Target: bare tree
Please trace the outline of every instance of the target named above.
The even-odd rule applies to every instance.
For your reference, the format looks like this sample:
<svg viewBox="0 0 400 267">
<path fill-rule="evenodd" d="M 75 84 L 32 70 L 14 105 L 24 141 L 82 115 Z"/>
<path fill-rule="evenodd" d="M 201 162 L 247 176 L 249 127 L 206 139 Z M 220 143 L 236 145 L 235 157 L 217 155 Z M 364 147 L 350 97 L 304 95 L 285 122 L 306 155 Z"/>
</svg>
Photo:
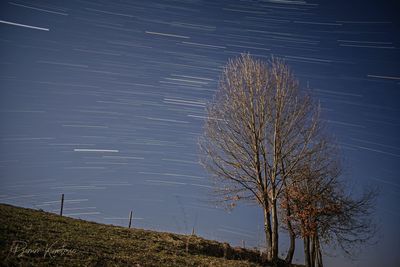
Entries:
<svg viewBox="0 0 400 267">
<path fill-rule="evenodd" d="M 321 257 L 319 241 L 320 228 L 322 225 L 321 220 L 326 216 L 331 216 L 339 210 L 339 206 L 334 199 L 334 193 L 337 186 L 337 179 L 340 174 L 340 164 L 336 155 L 336 150 L 323 138 L 314 142 L 312 151 L 297 167 L 296 171 L 291 178 L 290 185 L 286 186 L 286 194 L 289 195 L 282 204 L 284 209 L 290 208 L 291 213 L 288 219 L 291 221 L 292 225 L 296 225 L 297 233 L 303 238 L 304 244 L 305 263 L 307 267 L 315 266 L 315 261 L 318 261 Z"/>
<path fill-rule="evenodd" d="M 375 205 L 378 194 L 378 190 L 374 188 L 366 188 L 357 198 L 357 194 L 343 190 L 337 190 L 335 197 L 336 202 L 339 207 L 338 211 L 332 215 L 325 217 L 320 231 L 321 241 L 330 244 L 334 244 L 341 248 L 348 256 L 352 256 L 353 250 L 363 244 L 372 240 L 376 233 L 377 229 L 372 216 L 375 209 Z"/>
<path fill-rule="evenodd" d="M 278 201 L 285 189 L 286 180 L 293 176 L 299 164 L 305 159 L 312 149 L 312 140 L 318 135 L 319 129 L 318 119 L 319 109 L 308 95 L 302 93 L 299 89 L 299 85 L 288 66 L 282 60 L 273 59 L 267 63 L 253 58 L 249 54 L 245 54 L 240 57 L 229 61 L 222 74 L 217 94 L 207 108 L 207 118 L 205 124 L 204 134 L 200 141 L 202 152 L 202 163 L 213 175 L 219 184 L 219 192 L 224 200 L 231 203 L 240 200 L 251 200 L 259 204 L 263 210 L 267 251 L 268 257 L 276 267 L 278 261 L 279 224 L 278 219 Z"/>
<path fill-rule="evenodd" d="M 376 190 L 368 190 L 361 197 L 356 198 L 347 192 L 344 182 L 340 180 L 341 168 L 340 157 L 333 141 L 323 136 L 314 146 L 313 153 L 310 153 L 306 159 L 299 164 L 296 172 L 292 178 L 290 186 L 287 187 L 287 191 L 290 196 L 287 203 L 284 203 L 284 208 L 290 207 L 291 211 L 290 220 L 295 225 L 303 239 L 304 243 L 305 262 L 307 267 L 322 267 L 323 265 L 321 246 L 323 243 L 328 244 L 334 243 L 344 249 L 346 253 L 350 253 L 351 247 L 369 240 L 374 234 L 375 227 L 371 220 L 371 214 L 373 210 L 373 205 L 376 194 Z"/>
</svg>

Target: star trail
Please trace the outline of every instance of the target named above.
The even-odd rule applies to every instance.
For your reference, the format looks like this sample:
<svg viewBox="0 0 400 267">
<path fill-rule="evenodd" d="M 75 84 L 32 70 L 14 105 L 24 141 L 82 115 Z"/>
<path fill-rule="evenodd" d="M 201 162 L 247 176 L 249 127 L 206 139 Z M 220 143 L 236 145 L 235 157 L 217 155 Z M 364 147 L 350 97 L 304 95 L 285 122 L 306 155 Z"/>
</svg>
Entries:
<svg viewBox="0 0 400 267">
<path fill-rule="evenodd" d="M 212 182 L 199 164 L 197 140 L 202 131 L 206 105 L 217 90 L 219 76 L 228 59 L 246 52 L 265 61 L 272 56 L 281 57 L 292 67 L 303 88 L 310 87 L 321 103 L 324 120 L 338 141 L 345 159 L 345 178 L 354 189 L 367 185 L 378 186 L 381 190 L 376 215 L 380 228 L 378 243 L 362 250 L 356 261 L 336 256 L 334 249 L 326 260 L 326 266 L 396 266 L 400 261 L 399 255 L 393 252 L 399 247 L 400 199 L 400 105 L 400 39 L 398 13 L 399 5 L 393 1 L 244 0 L 240 1 L 182 0 L 39 1 L 19 0 L 0 3 L 0 202 L 58 213 L 61 193 L 65 193 L 65 215 L 99 222 L 127 226 L 129 210 L 134 210 L 133 226 L 142 228 L 190 234 L 193 227 L 200 236 L 240 245 L 243 239 L 251 247 L 263 245 L 262 215 L 256 206 L 243 204 L 229 213 L 211 202 Z M 300 250 L 294 262 L 304 260 Z"/>
</svg>

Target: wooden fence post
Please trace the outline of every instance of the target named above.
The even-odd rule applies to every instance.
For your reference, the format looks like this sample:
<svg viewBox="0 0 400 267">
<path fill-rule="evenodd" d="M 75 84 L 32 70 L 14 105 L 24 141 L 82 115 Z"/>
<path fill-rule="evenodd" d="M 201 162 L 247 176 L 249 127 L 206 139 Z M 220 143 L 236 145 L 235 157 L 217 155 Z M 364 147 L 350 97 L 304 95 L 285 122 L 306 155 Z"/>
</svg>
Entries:
<svg viewBox="0 0 400 267">
<path fill-rule="evenodd" d="M 61 197 L 61 201 L 60 216 L 64 215 L 63 214 L 63 210 L 64 200 L 64 195 L 63 193 Z"/>
<path fill-rule="evenodd" d="M 132 215 L 132 211 L 130 211 L 129 223 L 128 228 L 131 228 Z"/>
</svg>

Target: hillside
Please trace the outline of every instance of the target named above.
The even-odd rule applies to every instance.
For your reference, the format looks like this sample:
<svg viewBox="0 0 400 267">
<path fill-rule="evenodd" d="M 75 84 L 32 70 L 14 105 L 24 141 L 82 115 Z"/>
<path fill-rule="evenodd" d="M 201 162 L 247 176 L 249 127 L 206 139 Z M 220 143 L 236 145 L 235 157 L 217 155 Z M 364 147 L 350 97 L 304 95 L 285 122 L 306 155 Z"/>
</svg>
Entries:
<svg viewBox="0 0 400 267">
<path fill-rule="evenodd" d="M 262 266 L 261 256 L 255 251 L 239 248 L 233 248 L 228 245 L 214 241 L 206 240 L 200 237 L 167 233 L 138 229 L 129 229 L 122 227 L 101 224 L 65 217 L 61 217 L 55 214 L 29 209 L 0 204 L 0 262 L 7 266 L 24 265 L 39 265 L 43 266 L 54 265 L 95 266 Z"/>
</svg>

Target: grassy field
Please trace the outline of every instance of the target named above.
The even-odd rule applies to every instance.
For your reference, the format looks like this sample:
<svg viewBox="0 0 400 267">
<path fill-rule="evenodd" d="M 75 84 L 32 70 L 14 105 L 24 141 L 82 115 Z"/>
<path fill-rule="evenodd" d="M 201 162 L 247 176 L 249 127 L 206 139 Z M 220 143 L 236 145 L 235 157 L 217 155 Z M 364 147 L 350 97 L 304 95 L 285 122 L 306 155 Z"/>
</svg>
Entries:
<svg viewBox="0 0 400 267">
<path fill-rule="evenodd" d="M 262 266 L 262 259 L 257 251 L 239 248 L 233 248 L 226 244 L 208 240 L 193 235 L 182 235 L 138 229 L 129 229 L 122 227 L 101 224 L 60 216 L 46 212 L 0 204 L 0 264 L 7 266 L 139 266 Z"/>
</svg>

